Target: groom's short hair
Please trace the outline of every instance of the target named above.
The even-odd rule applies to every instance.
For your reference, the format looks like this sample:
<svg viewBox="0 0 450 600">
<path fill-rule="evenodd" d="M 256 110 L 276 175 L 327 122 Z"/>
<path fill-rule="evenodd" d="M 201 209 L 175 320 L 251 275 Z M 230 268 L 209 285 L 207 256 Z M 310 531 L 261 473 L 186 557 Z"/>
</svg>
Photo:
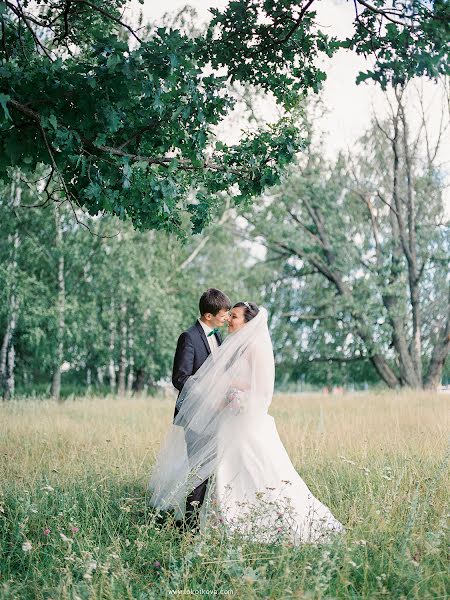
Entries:
<svg viewBox="0 0 450 600">
<path fill-rule="evenodd" d="M 199 302 L 199 306 L 200 314 L 203 315 L 207 313 L 210 313 L 215 316 L 221 309 L 229 310 L 231 307 L 231 302 L 229 298 L 224 293 L 217 289 L 213 288 L 208 288 L 202 295 Z"/>
</svg>

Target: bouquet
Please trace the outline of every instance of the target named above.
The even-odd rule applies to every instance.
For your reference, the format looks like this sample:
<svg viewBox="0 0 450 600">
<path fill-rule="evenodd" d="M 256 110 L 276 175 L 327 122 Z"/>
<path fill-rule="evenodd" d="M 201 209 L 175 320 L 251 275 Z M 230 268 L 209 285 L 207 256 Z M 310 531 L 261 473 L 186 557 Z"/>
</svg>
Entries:
<svg viewBox="0 0 450 600">
<path fill-rule="evenodd" d="M 226 404 L 228 409 L 235 415 L 241 414 L 245 410 L 245 406 L 244 402 L 245 398 L 245 392 L 235 387 L 230 387 L 227 391 L 225 398 Z"/>
</svg>

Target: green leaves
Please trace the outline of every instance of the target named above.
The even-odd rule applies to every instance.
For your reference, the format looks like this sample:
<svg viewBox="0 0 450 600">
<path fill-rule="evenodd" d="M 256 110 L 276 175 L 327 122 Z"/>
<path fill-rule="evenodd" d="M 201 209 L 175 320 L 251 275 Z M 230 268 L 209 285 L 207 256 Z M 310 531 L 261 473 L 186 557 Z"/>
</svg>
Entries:
<svg viewBox="0 0 450 600">
<path fill-rule="evenodd" d="M 357 84 L 369 79 L 377 82 L 384 90 L 389 86 L 403 85 L 414 77 L 423 76 L 434 78 L 450 73 L 450 5 L 444 0 L 439 0 L 430 6 L 426 5 L 420 0 L 412 0 L 404 10 L 404 14 L 394 17 L 390 14 L 389 19 L 369 10 L 364 10 L 355 23 L 355 31 L 352 37 L 340 42 L 341 47 L 351 49 L 358 54 L 375 56 L 376 60 L 373 69 L 360 73 L 357 77 Z M 384 2 L 379 2 L 379 8 L 385 9 Z"/>
<path fill-rule="evenodd" d="M 419 0 L 412 0 L 410 21 L 405 16 L 405 25 L 380 20 L 384 2 L 376 2 L 378 12 L 363 10 L 355 24 L 354 34 L 348 40 L 337 40 L 318 28 L 313 10 L 300 10 L 297 4 L 286 0 L 277 3 L 242 0 L 231 1 L 223 10 L 214 9 L 212 20 L 203 34 L 187 35 L 182 26 L 147 31 L 139 41 L 120 18 L 126 2 L 121 0 L 88 5 L 71 2 L 69 14 L 64 13 L 65 3 L 49 0 L 48 11 L 39 13 L 40 29 L 22 13 L 5 6 L 2 14 L 6 32 L 0 52 L 0 119 L 5 124 L 0 141 L 0 172 L 4 177 L 11 165 L 18 165 L 32 178 L 36 164 L 59 165 L 49 188 L 60 186 L 62 174 L 70 196 L 93 215 L 104 210 L 130 219 L 136 228 L 163 228 L 182 237 L 191 226 L 197 231 L 210 220 L 223 193 L 232 191 L 236 203 L 249 201 L 279 181 L 284 169 L 302 149 L 301 135 L 292 119 L 241 137 L 239 144 L 228 146 L 213 137 L 214 127 L 230 114 L 236 102 L 230 91 L 230 81 L 259 88 L 272 95 L 283 109 L 293 114 L 306 94 L 319 91 L 327 74 L 316 66 L 321 55 L 329 57 L 342 47 L 360 54 L 376 53 L 376 66 L 358 76 L 358 83 L 371 78 L 384 87 L 401 83 L 419 73 L 433 78 L 448 71 L 448 6 L 441 0 L 426 9 Z M 186 209 L 186 199 L 194 191 L 206 199 Z"/>
<path fill-rule="evenodd" d="M 56 130 L 57 128 L 57 119 L 55 115 L 53 114 L 51 114 L 48 119 L 48 121 L 52 127 Z"/>
<path fill-rule="evenodd" d="M 7 104 L 7 103 L 10 99 L 10 96 L 5 94 L 0 93 L 0 105 L 2 106 L 3 110 L 4 118 L 7 120 L 11 120 L 11 116 L 8 109 Z"/>
</svg>

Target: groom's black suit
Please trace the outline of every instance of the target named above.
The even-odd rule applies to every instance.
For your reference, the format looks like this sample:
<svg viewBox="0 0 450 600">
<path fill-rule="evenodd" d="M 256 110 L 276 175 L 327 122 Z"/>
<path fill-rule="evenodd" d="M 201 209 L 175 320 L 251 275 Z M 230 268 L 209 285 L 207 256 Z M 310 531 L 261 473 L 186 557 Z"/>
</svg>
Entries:
<svg viewBox="0 0 450 600">
<path fill-rule="evenodd" d="M 172 375 L 172 382 L 175 387 L 181 393 L 182 389 L 189 377 L 195 374 L 211 353 L 211 351 L 207 337 L 198 320 L 194 325 L 180 335 L 178 341 L 174 359 Z M 186 507 L 185 518 L 188 525 L 192 527 L 198 524 L 196 516 L 198 510 L 204 499 L 207 486 L 208 478 L 190 493 L 186 500 Z M 188 458 L 189 460 L 190 449 L 195 439 L 196 433 L 185 427 L 185 436 Z M 222 341 L 220 333 L 214 333 L 219 346 L 221 345 Z M 179 411 L 175 406 L 174 420 Z M 196 510 L 195 505 L 191 505 L 194 501 L 199 503 Z"/>
</svg>

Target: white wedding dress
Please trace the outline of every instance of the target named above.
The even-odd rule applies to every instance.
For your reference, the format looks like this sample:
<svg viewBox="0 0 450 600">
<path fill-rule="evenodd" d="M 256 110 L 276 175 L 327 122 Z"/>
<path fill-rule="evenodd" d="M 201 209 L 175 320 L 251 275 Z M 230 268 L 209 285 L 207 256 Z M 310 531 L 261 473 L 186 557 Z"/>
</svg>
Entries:
<svg viewBox="0 0 450 600">
<path fill-rule="evenodd" d="M 235 423 L 224 433 L 224 447 L 214 475 L 210 480 L 209 500 L 202 509 L 202 526 L 206 526 L 212 514 L 231 530 L 259 542 L 272 542 L 287 536 L 295 545 L 306 542 L 327 541 L 332 533 L 343 532 L 343 526 L 333 516 L 329 509 L 316 498 L 296 471 L 282 443 L 272 416 L 266 414 L 256 421 L 237 416 Z M 231 436 L 236 440 L 233 444 L 227 443 Z"/>
<path fill-rule="evenodd" d="M 215 359 L 208 359 L 197 373 L 189 379 L 179 399 L 180 412 L 157 459 L 150 482 L 152 493 L 151 504 L 158 509 L 174 508 L 182 517 L 187 493 L 202 481 L 209 477 L 207 497 L 200 510 L 201 528 L 215 521 L 230 533 L 258 542 L 272 543 L 287 538 L 294 544 L 328 541 L 337 533 L 344 533 L 344 527 L 312 493 L 294 468 L 279 436 L 273 417 L 268 414 L 274 387 L 274 357 L 267 325 L 267 311 L 262 307 L 258 315 L 237 332 L 226 339 Z"/>
</svg>

